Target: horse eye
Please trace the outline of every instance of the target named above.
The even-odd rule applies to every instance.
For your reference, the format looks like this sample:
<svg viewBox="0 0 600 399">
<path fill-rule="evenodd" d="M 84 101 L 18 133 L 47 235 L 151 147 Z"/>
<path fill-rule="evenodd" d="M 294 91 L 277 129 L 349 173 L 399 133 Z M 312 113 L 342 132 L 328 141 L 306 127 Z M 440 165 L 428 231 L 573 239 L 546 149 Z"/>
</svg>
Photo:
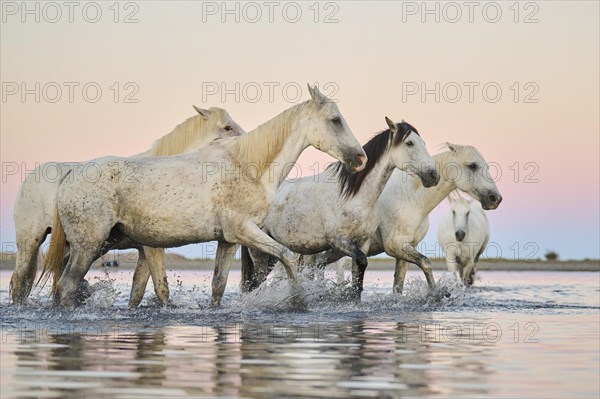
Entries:
<svg viewBox="0 0 600 399">
<path fill-rule="evenodd" d="M 467 212 L 466 215 L 466 217 L 469 217 L 470 212 Z"/>
<path fill-rule="evenodd" d="M 478 165 L 475 163 L 470 163 L 472 164 L 468 164 L 467 167 L 472 171 L 478 170 L 477 169 Z"/>
<path fill-rule="evenodd" d="M 452 211 L 453 215 L 455 215 L 455 211 L 454 210 Z"/>
<path fill-rule="evenodd" d="M 331 121 L 336 124 L 340 124 L 341 122 L 341 118 L 338 116 L 331 118 Z"/>
<path fill-rule="evenodd" d="M 234 129 L 230 126 L 226 126 L 223 128 L 227 131 L 231 131 Z"/>
<path fill-rule="evenodd" d="M 412 147 L 414 146 L 414 142 L 411 140 L 409 141 L 406 142 L 406 143 L 408 147 Z"/>
</svg>

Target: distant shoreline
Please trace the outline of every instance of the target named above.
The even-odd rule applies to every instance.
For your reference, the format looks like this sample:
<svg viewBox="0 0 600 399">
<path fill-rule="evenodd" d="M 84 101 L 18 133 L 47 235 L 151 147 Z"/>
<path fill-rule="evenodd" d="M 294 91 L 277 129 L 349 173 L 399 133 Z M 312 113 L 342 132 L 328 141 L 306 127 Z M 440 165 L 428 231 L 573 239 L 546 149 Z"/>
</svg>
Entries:
<svg viewBox="0 0 600 399">
<path fill-rule="evenodd" d="M 517 261 L 505 259 L 498 260 L 480 260 L 479 265 L 479 270 L 518 271 L 583 271 L 600 272 L 600 260 L 581 260 L 547 261 L 536 260 L 524 261 Z M 214 259 L 191 260 L 174 253 L 167 253 L 165 261 L 167 270 L 214 270 Z M 369 258 L 369 270 L 394 270 L 395 266 L 394 260 L 390 258 Z M 127 270 L 133 270 L 137 261 L 137 253 L 129 254 L 121 254 L 116 258 L 119 262 L 119 267 L 114 269 Z M 14 270 L 15 264 L 15 258 L 13 254 L 1 254 L 0 270 Z M 435 259 L 431 261 L 434 270 L 446 270 L 445 260 Z M 240 262 L 237 258 L 232 266 L 232 270 L 240 270 Z M 99 260 L 93 264 L 91 268 L 102 268 Z M 417 269 L 415 265 L 410 265 L 409 270 Z M 114 260 L 110 255 L 104 260 Z"/>
</svg>

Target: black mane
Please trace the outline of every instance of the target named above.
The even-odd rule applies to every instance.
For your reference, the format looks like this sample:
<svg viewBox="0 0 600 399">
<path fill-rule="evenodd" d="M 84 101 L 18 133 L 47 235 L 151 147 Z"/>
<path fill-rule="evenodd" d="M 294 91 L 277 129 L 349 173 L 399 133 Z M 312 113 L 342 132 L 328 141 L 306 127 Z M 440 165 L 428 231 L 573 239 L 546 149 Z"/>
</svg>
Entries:
<svg viewBox="0 0 600 399">
<path fill-rule="evenodd" d="M 344 197 L 348 198 L 357 194 L 361 187 L 365 179 L 386 152 L 392 146 L 397 146 L 412 132 L 419 133 L 413 126 L 403 121 L 396 124 L 398 134 L 394 135 L 390 129 L 381 132 L 376 135 L 363 146 L 363 148 L 368 158 L 367 166 L 361 171 L 356 173 L 349 172 L 341 162 L 337 162 L 332 165 L 340 183 L 340 194 Z"/>
</svg>

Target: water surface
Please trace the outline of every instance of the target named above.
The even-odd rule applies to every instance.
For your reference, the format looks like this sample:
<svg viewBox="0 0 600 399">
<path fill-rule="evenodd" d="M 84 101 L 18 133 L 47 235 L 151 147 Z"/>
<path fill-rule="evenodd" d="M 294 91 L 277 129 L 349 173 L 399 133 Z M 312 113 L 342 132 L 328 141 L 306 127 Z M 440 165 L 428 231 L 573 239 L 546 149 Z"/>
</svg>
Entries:
<svg viewBox="0 0 600 399">
<path fill-rule="evenodd" d="M 140 309 L 130 310 L 126 307 L 132 272 L 112 269 L 107 274 L 97 269 L 87 274 L 95 292 L 87 304 L 71 312 L 50 307 L 46 290 L 34 291 L 28 306 L 9 306 L 8 287 L 10 272 L 0 271 L 1 353 L 1 398 L 50 397 L 139 398 L 188 396 L 268 398 L 285 397 L 365 397 L 388 398 L 415 397 L 598 397 L 600 369 L 600 273 L 588 272 L 482 272 L 476 287 L 465 292 L 451 274 L 437 273 L 439 288 L 430 293 L 421 274 L 412 270 L 403 296 L 391 294 L 392 271 L 366 272 L 366 287 L 361 304 L 350 301 L 344 296 L 346 285 L 336 283 L 332 273 L 323 281 L 303 283 L 309 304 L 308 312 L 298 312 L 289 307 L 287 282 L 275 278 L 252 294 L 238 294 L 239 273 L 232 271 L 221 309 L 209 309 L 210 272 L 178 271 L 169 273 L 172 303 L 169 307 L 157 306 L 150 289 Z"/>
</svg>

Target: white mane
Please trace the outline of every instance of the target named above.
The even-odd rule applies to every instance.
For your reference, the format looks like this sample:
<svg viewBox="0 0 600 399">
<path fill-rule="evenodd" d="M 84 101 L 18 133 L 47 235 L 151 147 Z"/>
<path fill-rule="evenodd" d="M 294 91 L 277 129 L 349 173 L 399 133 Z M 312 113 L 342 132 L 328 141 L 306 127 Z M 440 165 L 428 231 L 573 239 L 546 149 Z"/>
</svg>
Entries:
<svg viewBox="0 0 600 399">
<path fill-rule="evenodd" d="M 194 144 L 198 142 L 204 143 L 208 132 L 214 135 L 215 127 L 229 119 L 229 115 L 224 109 L 213 107 L 209 109 L 208 118 L 198 115 L 192 116 L 177 126 L 169 133 L 154 142 L 150 150 L 142 154 L 148 156 L 167 156 L 179 154 L 194 147 Z"/>
<path fill-rule="evenodd" d="M 261 167 L 262 172 L 267 167 L 280 151 L 284 143 L 292 130 L 293 122 L 303 113 L 309 113 L 316 105 L 314 101 L 308 100 L 290 108 L 258 127 L 250 133 L 236 138 L 232 143 L 233 148 L 232 151 L 239 163 L 256 165 Z"/>
</svg>

